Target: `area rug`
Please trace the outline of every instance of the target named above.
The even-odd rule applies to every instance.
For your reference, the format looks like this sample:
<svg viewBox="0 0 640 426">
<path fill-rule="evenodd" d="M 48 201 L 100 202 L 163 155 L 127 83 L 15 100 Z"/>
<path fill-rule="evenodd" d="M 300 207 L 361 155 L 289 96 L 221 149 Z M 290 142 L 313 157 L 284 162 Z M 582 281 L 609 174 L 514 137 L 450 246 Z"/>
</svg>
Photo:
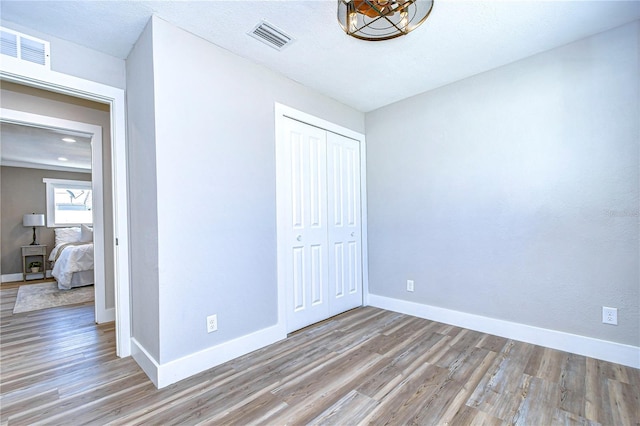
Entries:
<svg viewBox="0 0 640 426">
<path fill-rule="evenodd" d="M 18 313 L 34 311 L 48 308 L 88 302 L 94 300 L 94 286 L 79 287 L 69 290 L 59 290 L 56 282 L 46 282 L 48 283 L 25 285 L 19 287 L 16 302 L 14 307 L 13 314 Z"/>
</svg>

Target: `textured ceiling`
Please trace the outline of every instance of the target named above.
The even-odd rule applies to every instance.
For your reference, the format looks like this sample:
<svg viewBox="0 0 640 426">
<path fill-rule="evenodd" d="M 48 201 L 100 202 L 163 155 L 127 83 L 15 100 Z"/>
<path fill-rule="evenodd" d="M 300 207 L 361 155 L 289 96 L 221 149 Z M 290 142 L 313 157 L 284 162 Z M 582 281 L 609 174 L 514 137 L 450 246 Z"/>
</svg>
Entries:
<svg viewBox="0 0 640 426">
<path fill-rule="evenodd" d="M 640 1 L 522 1 L 489 1 L 436 0 L 432 14 L 422 26 L 407 36 L 380 42 L 367 42 L 348 37 L 341 31 L 336 18 L 336 1 L 173 1 L 150 2 L 134 1 L 19 1 L 1 0 L 0 11 L 3 19 L 125 59 L 150 16 L 154 14 L 224 48 L 285 75 L 290 78 L 357 109 L 366 112 L 414 95 L 629 22 L 640 18 Z M 279 52 L 246 35 L 263 18 L 295 37 L 296 43 Z"/>
<path fill-rule="evenodd" d="M 85 135 L 57 130 L 26 126 L 9 123 L 2 123 L 0 127 L 0 149 L 1 165 L 21 167 L 87 172 L 91 171 L 91 139 Z M 61 141 L 66 137 L 72 137 L 76 142 L 72 143 Z M 60 156 L 67 159 L 60 161 Z"/>
</svg>

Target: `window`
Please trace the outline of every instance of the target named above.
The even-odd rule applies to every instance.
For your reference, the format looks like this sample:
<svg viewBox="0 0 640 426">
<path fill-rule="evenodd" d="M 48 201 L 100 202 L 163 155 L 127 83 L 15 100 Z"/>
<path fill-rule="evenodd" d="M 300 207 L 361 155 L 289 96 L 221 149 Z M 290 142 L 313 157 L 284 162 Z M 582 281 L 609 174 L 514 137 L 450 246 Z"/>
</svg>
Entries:
<svg viewBox="0 0 640 426">
<path fill-rule="evenodd" d="M 47 227 L 58 227 L 93 223 L 92 208 L 92 185 L 91 181 L 84 181 L 53 179 L 44 178 L 43 181 L 46 185 Z"/>
</svg>

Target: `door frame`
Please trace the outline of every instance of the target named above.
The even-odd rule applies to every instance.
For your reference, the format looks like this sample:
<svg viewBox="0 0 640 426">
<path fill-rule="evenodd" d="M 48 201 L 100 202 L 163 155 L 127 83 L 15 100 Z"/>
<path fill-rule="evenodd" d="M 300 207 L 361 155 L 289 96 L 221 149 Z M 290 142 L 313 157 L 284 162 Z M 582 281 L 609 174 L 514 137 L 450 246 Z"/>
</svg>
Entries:
<svg viewBox="0 0 640 426">
<path fill-rule="evenodd" d="M 110 105 L 112 176 L 113 199 L 108 201 L 113 205 L 114 253 L 116 355 L 120 357 L 131 356 L 131 336 L 128 223 L 128 197 L 126 141 L 126 114 L 125 91 L 121 89 L 54 71 L 38 65 L 15 60 L 4 56 L 0 64 L 0 80 L 3 80 Z"/>
<path fill-rule="evenodd" d="M 284 162 L 285 150 L 284 119 L 289 118 L 334 133 L 356 140 L 360 143 L 360 194 L 361 202 L 362 288 L 363 306 L 368 305 L 368 258 L 367 227 L 366 168 L 366 144 L 365 135 L 347 128 L 276 102 L 275 107 L 275 139 L 276 161 L 276 196 L 277 230 L 277 280 L 278 302 L 278 326 L 282 333 L 286 336 L 286 278 L 285 257 L 287 253 L 286 238 L 284 234 L 287 203 L 287 194 L 283 192 L 284 183 L 290 178 L 287 173 L 287 166 Z"/>
<path fill-rule="evenodd" d="M 103 184 L 102 173 L 103 169 L 102 146 L 102 127 L 97 125 L 15 110 L 0 108 L 0 122 L 47 129 L 68 130 L 89 135 L 91 139 L 91 177 L 92 197 L 96 205 L 103 206 Z M 113 309 L 106 309 L 105 300 L 104 216 L 102 209 L 95 209 L 93 213 L 94 266 L 95 320 L 99 324 L 115 320 Z"/>
</svg>

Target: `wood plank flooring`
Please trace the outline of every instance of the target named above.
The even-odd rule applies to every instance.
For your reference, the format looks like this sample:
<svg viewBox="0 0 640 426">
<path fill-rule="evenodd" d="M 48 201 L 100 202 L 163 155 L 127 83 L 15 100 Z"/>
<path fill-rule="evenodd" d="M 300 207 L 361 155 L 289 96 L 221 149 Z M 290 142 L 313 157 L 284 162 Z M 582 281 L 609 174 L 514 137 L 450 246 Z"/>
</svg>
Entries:
<svg viewBox="0 0 640 426">
<path fill-rule="evenodd" d="M 640 370 L 370 307 L 357 309 L 300 331 L 284 340 L 158 391 L 131 358 L 116 358 L 114 325 L 94 325 L 92 305 L 78 305 L 12 315 L 18 286 L 0 287 L 0 423 L 4 425 L 60 424 L 165 425 L 213 424 L 254 425 L 313 424 L 324 425 L 447 425 L 640 425 Z"/>
</svg>

